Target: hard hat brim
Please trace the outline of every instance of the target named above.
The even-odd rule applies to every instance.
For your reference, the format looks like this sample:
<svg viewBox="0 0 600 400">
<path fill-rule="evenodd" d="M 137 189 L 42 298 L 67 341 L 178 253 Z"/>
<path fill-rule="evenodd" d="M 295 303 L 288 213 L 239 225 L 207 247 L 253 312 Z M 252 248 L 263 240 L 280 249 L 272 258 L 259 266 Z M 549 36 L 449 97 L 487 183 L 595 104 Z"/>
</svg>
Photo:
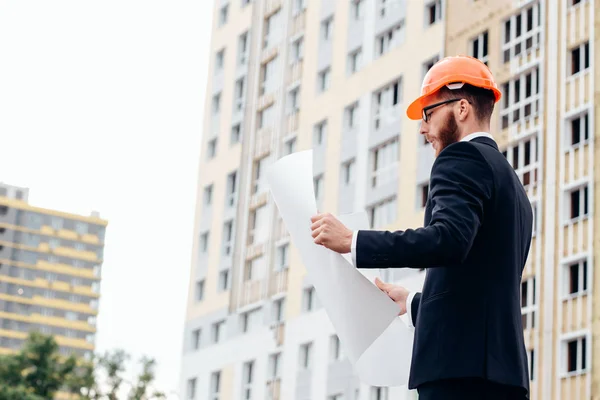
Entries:
<svg viewBox="0 0 600 400">
<path fill-rule="evenodd" d="M 428 98 L 432 97 L 444 84 L 442 84 L 438 87 L 433 89 L 430 93 L 420 96 L 409 105 L 406 113 L 409 119 L 414 120 L 418 120 L 422 119 L 422 113 L 423 109 L 429 104 Z M 493 91 L 495 96 L 495 102 L 499 101 L 501 97 L 501 93 L 498 89 L 494 88 L 485 88 Z"/>
</svg>

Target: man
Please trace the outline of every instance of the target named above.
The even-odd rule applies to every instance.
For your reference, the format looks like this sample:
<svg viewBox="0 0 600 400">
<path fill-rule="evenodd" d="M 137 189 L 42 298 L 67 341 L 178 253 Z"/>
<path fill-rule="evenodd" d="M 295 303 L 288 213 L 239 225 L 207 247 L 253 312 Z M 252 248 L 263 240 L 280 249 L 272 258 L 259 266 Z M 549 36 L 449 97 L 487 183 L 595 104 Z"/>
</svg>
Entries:
<svg viewBox="0 0 600 400">
<path fill-rule="evenodd" d="M 490 135 L 490 120 L 494 106 L 501 96 L 490 70 L 479 60 L 464 56 L 446 57 L 433 66 L 425 77 L 420 96 L 408 107 L 407 114 L 411 120 L 422 119 L 420 131 L 434 147 L 436 158 L 431 170 L 430 187 L 423 228 L 391 232 L 364 230 L 352 232 L 330 214 L 319 214 L 312 218 L 312 235 L 316 243 L 343 254 L 351 252 L 356 268 L 427 268 L 422 293 L 410 293 L 404 288 L 377 280 L 376 284 L 400 306 L 400 314 L 408 313 L 416 329 L 409 383 L 409 388 L 418 390 L 420 400 L 439 399 L 527 399 L 529 390 L 529 378 L 520 307 L 520 284 L 531 241 L 533 216 L 529 200 L 520 181 Z"/>
</svg>

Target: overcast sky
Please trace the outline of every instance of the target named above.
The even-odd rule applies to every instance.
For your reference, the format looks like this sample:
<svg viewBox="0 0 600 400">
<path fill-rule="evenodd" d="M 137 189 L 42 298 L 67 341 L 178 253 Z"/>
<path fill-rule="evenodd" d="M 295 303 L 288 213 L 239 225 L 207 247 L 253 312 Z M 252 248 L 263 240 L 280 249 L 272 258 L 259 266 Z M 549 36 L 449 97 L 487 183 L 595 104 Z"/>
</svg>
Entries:
<svg viewBox="0 0 600 400">
<path fill-rule="evenodd" d="M 188 275 L 190 264 L 194 206 L 201 138 L 202 112 L 208 64 L 213 0 L 141 0 L 65 1 L 0 0 L 0 182 L 29 187 L 32 205 L 88 215 L 94 209 L 108 220 L 96 345 L 99 351 L 119 347 L 138 357 L 145 354 L 158 360 L 158 385 L 163 391 L 177 390 Z"/>
</svg>

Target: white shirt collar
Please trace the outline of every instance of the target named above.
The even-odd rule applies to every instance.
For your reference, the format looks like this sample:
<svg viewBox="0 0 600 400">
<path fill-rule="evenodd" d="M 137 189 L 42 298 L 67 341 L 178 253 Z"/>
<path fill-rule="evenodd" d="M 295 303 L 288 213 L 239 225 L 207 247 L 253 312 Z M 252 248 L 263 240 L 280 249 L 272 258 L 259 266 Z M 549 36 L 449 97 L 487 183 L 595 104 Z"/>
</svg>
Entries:
<svg viewBox="0 0 600 400">
<path fill-rule="evenodd" d="M 475 132 L 468 135 L 461 139 L 461 141 L 470 141 L 476 138 L 480 137 L 484 137 L 494 140 L 492 136 L 489 133 L 485 132 Z"/>
</svg>

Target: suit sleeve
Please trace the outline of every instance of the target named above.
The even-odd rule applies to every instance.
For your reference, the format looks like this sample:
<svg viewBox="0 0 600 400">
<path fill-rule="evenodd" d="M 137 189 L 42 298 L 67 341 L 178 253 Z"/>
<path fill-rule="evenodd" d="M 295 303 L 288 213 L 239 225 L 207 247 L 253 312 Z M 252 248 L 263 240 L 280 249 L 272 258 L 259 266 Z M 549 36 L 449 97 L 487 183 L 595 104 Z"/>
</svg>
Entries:
<svg viewBox="0 0 600 400">
<path fill-rule="evenodd" d="M 437 158 L 432 168 L 430 183 L 430 195 L 429 199 L 432 203 L 432 216 L 429 225 L 422 228 L 391 232 L 387 231 L 364 230 L 358 231 L 356 247 L 356 264 L 358 268 L 397 268 L 402 267 L 423 268 L 462 263 L 468 254 L 480 227 L 484 216 L 484 205 L 491 199 L 493 190 L 493 178 L 491 168 L 474 144 L 467 142 L 459 142 L 446 147 Z"/>
</svg>

